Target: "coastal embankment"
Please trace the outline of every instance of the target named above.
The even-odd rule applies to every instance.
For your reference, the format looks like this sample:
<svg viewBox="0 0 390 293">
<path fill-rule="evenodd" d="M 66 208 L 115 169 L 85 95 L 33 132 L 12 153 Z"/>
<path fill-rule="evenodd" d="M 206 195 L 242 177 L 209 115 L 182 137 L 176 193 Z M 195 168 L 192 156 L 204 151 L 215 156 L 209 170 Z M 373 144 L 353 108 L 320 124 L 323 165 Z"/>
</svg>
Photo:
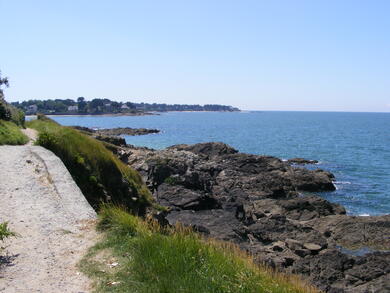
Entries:
<svg viewBox="0 0 390 293">
<path fill-rule="evenodd" d="M 88 292 L 91 282 L 82 274 L 78 270 L 76 265 L 89 248 L 95 243 L 97 236 L 95 229 L 95 212 L 88 203 L 61 160 L 50 151 L 38 146 L 25 145 L 23 146 L 0 146 L 0 222 L 8 221 L 11 230 L 17 233 L 17 237 L 9 238 L 4 244 L 6 248 L 0 259 L 0 292 Z"/>
</svg>

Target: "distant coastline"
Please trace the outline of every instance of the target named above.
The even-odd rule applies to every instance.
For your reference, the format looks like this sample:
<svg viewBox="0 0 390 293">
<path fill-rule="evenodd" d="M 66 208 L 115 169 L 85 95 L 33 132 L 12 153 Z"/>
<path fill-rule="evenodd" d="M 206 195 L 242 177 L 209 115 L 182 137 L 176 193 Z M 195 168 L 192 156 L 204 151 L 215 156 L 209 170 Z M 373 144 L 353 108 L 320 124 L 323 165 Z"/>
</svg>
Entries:
<svg viewBox="0 0 390 293">
<path fill-rule="evenodd" d="M 135 113 L 105 113 L 93 114 L 89 113 L 85 114 L 81 113 L 56 113 L 48 114 L 45 116 L 52 117 L 66 117 L 85 116 L 130 116 L 140 116 L 155 115 L 159 115 L 158 113 L 146 112 L 139 112 Z M 29 116 L 36 116 L 34 115 L 26 115 Z"/>
<path fill-rule="evenodd" d="M 131 116 L 156 115 L 151 112 L 166 112 L 177 111 L 182 112 L 186 111 L 193 112 L 235 112 L 241 110 L 233 106 L 214 104 L 207 104 L 203 105 L 193 104 L 168 104 L 146 103 L 122 102 L 113 101 L 108 99 L 94 99 L 90 101 L 84 100 L 86 99 L 80 96 L 77 100 L 67 99 L 31 100 L 20 102 L 15 102 L 11 104 L 25 112 L 26 115 L 33 115 L 39 113 L 47 115 L 102 115 Z"/>
<path fill-rule="evenodd" d="M 110 117 L 131 116 L 145 116 L 160 115 L 166 113 L 199 113 L 212 113 L 210 112 L 219 113 L 241 112 L 247 113 L 252 111 L 245 111 L 239 110 L 237 111 L 171 111 L 157 112 L 159 111 L 151 112 L 127 113 L 113 113 L 91 114 L 84 114 L 80 113 L 70 114 L 58 113 L 48 114 L 45 116 L 50 117 L 81 117 L 85 116 L 90 117 Z M 38 114 L 26 114 L 26 117 L 34 117 Z"/>
</svg>

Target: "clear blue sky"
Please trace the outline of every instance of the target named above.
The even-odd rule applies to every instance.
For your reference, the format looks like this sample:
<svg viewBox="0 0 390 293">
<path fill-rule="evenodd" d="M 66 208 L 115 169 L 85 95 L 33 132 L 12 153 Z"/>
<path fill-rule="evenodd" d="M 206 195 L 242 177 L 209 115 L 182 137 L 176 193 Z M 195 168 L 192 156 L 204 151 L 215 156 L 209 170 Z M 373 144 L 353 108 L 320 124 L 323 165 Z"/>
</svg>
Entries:
<svg viewBox="0 0 390 293">
<path fill-rule="evenodd" d="M 273 110 L 375 111 L 390 111 L 390 1 L 343 1 L 296 1 L 292 0 L 278 1 L 212 1 L 174 1 L 96 1 L 44 1 L 0 0 L 1 29 L 0 65 L 3 75 L 10 78 L 11 87 L 5 91 L 8 101 L 36 98 L 76 98 L 82 95 L 88 99 L 97 97 L 121 100 L 174 103 L 211 103 L 230 104 L 244 109 Z"/>
</svg>

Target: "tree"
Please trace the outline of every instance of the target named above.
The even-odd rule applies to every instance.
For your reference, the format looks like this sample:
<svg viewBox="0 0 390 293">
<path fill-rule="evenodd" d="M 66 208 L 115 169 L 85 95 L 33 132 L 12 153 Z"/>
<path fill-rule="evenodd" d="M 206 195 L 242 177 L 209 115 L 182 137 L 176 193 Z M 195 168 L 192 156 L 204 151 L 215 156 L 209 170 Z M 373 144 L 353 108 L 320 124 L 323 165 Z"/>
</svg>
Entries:
<svg viewBox="0 0 390 293">
<path fill-rule="evenodd" d="M 87 102 L 85 102 L 85 98 L 83 97 L 78 97 L 77 101 L 78 107 L 78 112 L 81 113 L 86 113 L 87 111 Z"/>
<path fill-rule="evenodd" d="M 4 84 L 5 87 L 9 87 L 9 82 L 7 77 L 2 78 L 1 76 L 1 72 L 0 70 L 0 99 L 4 99 L 3 92 L 3 90 L 1 88 Z"/>
<path fill-rule="evenodd" d="M 0 119 L 9 120 L 10 118 L 10 112 L 8 108 L 4 99 L 3 91 L 1 87 L 4 85 L 6 87 L 10 86 L 9 85 L 8 79 L 7 77 L 3 78 L 1 76 L 1 70 L 0 72 Z"/>
<path fill-rule="evenodd" d="M 104 102 L 103 99 L 93 99 L 89 104 L 89 109 L 91 113 L 98 113 L 102 112 L 102 107 L 104 106 Z"/>
</svg>

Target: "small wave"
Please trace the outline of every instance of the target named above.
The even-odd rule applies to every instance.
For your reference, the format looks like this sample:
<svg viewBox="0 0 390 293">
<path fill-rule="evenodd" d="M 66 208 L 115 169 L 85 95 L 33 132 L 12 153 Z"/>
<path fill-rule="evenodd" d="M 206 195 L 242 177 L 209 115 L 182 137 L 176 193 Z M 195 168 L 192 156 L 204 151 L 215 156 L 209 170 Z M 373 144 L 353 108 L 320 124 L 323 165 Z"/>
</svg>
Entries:
<svg viewBox="0 0 390 293">
<path fill-rule="evenodd" d="M 353 184 L 351 182 L 347 181 L 335 181 L 334 184 L 342 184 L 340 185 L 344 184 L 348 184 L 346 185 Z"/>
<path fill-rule="evenodd" d="M 357 216 L 366 217 L 370 216 L 370 214 L 364 213 L 362 214 L 360 214 Z"/>
</svg>

